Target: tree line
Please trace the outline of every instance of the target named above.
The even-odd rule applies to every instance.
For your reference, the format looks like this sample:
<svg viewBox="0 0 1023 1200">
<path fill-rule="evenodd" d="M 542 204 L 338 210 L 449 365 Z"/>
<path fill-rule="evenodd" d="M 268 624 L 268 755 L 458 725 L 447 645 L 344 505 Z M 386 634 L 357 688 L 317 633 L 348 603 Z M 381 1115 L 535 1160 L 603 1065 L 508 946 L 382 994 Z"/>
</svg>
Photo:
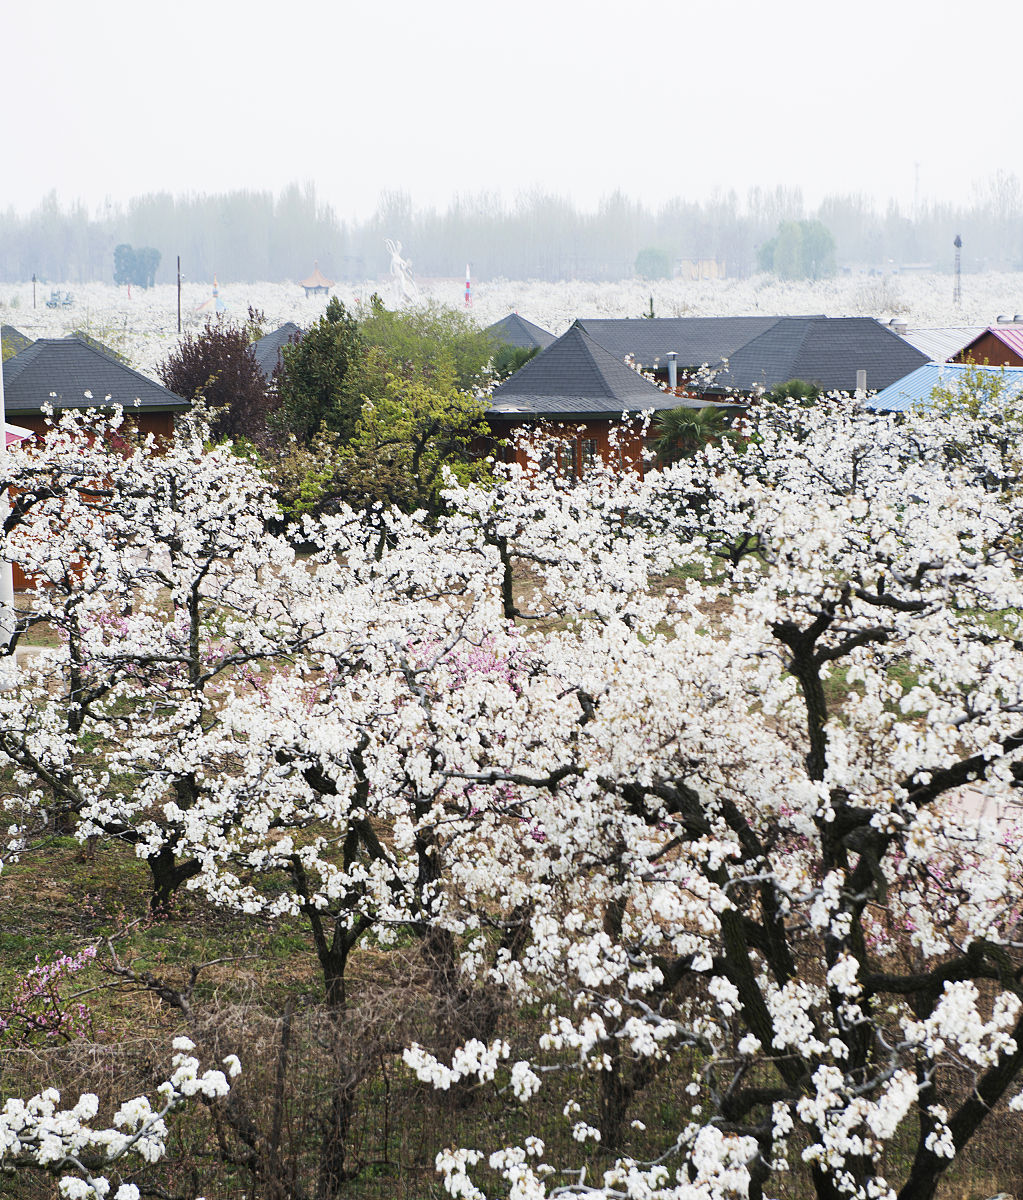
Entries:
<svg viewBox="0 0 1023 1200">
<path fill-rule="evenodd" d="M 63 205 L 53 191 L 28 214 L 0 213 L 0 280 L 11 283 L 36 277 L 53 282 L 112 280 L 114 247 L 123 243 L 156 248 L 162 258 L 155 282 L 171 283 L 179 254 L 189 278 L 281 281 L 304 278 L 316 260 L 329 278 L 352 282 L 381 277 L 390 266 L 384 238 L 398 238 L 419 276 L 457 276 L 468 259 L 478 277 L 611 280 L 643 274 L 642 263 L 715 258 L 732 278 L 747 276 L 764 264 L 763 248 L 792 222 L 819 222 L 834 238 L 837 264 L 863 266 L 918 264 L 951 269 L 953 237 L 964 237 L 964 270 L 1023 268 L 1023 187 L 1016 176 L 1002 171 L 992 176 L 970 204 L 925 203 L 907 212 L 893 202 L 881 209 L 864 194 L 829 195 L 815 208 L 807 205 L 799 188 L 751 186 L 743 196 L 732 189 L 699 202 L 679 196 L 655 209 L 618 192 L 604 198 L 594 212 L 581 211 L 565 198 L 536 189 L 509 202 L 487 193 L 457 197 L 443 210 L 416 207 L 408 192 L 384 192 L 373 215 L 362 221 L 347 220 L 317 196 L 314 186 L 291 184 L 279 194 L 245 189 L 215 194 L 151 193 L 93 213 L 82 203 Z"/>
</svg>

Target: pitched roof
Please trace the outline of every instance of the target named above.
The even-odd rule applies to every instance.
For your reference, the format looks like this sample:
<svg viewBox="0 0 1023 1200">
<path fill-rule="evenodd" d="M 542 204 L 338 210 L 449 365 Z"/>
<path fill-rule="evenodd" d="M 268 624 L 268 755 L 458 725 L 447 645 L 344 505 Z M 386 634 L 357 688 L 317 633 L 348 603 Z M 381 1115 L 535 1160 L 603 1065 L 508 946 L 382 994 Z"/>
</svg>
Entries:
<svg viewBox="0 0 1023 1200">
<path fill-rule="evenodd" d="M 954 387 L 971 373 L 982 372 L 1004 381 L 1010 394 L 1023 394 L 1023 367 L 987 367 L 970 364 L 950 363 L 927 363 L 866 401 L 869 408 L 884 411 L 905 411 L 915 405 L 929 401 L 934 389 L 939 384 L 949 387 Z"/>
<path fill-rule="evenodd" d="M 578 323 L 591 337 L 622 361 L 628 356 L 639 366 L 648 370 L 666 366 L 668 352 L 675 351 L 679 368 L 697 368 L 705 364 L 715 366 L 780 320 L 777 316 L 753 316 L 748 317 L 646 318 L 581 319 Z"/>
<path fill-rule="evenodd" d="M 318 262 L 314 262 L 314 272 L 306 279 L 300 281 L 300 285 L 305 288 L 322 287 L 328 288 L 333 286 L 334 282 L 325 278 L 319 269 Z"/>
<path fill-rule="evenodd" d="M 962 348 L 962 353 L 966 355 L 981 338 L 989 334 L 999 341 L 1017 356 L 1023 358 L 1023 327 L 1017 326 L 991 326 L 977 332 L 976 336 Z"/>
<path fill-rule="evenodd" d="M 11 325 L 3 324 L 0 328 L 0 340 L 4 347 L 13 349 L 14 353 L 18 353 L 32 344 L 32 339 Z"/>
<path fill-rule="evenodd" d="M 86 408 L 119 405 L 128 410 L 138 407 L 151 411 L 186 410 L 189 402 L 122 363 L 108 353 L 89 344 L 78 336 L 61 339 L 40 339 L 2 365 L 7 412 L 39 412 L 46 403 L 56 408 Z"/>
<path fill-rule="evenodd" d="M 949 326 L 930 328 L 910 329 L 900 335 L 903 339 L 926 355 L 931 362 L 943 362 L 950 359 L 984 332 L 984 328 L 976 326 Z"/>
<path fill-rule="evenodd" d="M 293 338 L 302 336 L 303 330 L 293 322 L 287 322 L 276 330 L 255 341 L 251 348 L 257 363 L 264 377 L 269 381 L 280 362 L 280 352 L 282 347 L 290 342 Z"/>
<path fill-rule="evenodd" d="M 564 334 L 494 389 L 489 417 L 498 419 L 531 416 L 584 418 L 619 416 L 625 411 L 637 412 L 646 410 L 689 406 L 694 403 L 664 392 L 593 340 L 578 321 Z"/>
<path fill-rule="evenodd" d="M 928 361 L 927 356 L 875 319 L 862 317 L 823 318 L 780 318 L 763 333 L 738 349 L 730 356 L 727 368 L 716 377 L 715 384 L 746 392 L 760 386 L 768 389 L 791 379 L 802 379 L 826 390 L 855 391 L 858 370 L 866 370 L 866 388 L 880 390 L 904 377 Z"/>
<path fill-rule="evenodd" d="M 713 318 L 589 319 L 578 322 L 598 342 L 621 359 L 630 356 L 645 369 L 665 368 L 667 352 L 675 351 L 680 370 L 706 365 L 720 369 L 715 385 L 744 392 L 800 378 L 829 390 L 854 390 L 857 370 L 866 369 L 868 387 L 881 389 L 928 360 L 927 356 L 873 318 L 829 318 L 822 316 L 757 316 Z M 726 359 L 729 369 L 720 368 Z"/>
<path fill-rule="evenodd" d="M 511 313 L 486 328 L 485 332 L 489 333 L 495 341 L 518 348 L 529 349 L 536 347 L 545 348 L 555 341 L 554 334 L 523 318 L 517 313 Z"/>
</svg>

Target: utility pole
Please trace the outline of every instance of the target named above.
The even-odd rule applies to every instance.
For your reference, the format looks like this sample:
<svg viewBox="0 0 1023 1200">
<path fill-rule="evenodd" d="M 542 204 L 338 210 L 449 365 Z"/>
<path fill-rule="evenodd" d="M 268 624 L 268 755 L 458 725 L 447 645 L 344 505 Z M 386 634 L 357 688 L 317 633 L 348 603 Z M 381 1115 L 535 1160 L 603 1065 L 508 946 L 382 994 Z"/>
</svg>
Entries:
<svg viewBox="0 0 1023 1200">
<path fill-rule="evenodd" d="M 177 333 L 181 334 L 181 259 L 179 254 L 177 257 Z"/>
<path fill-rule="evenodd" d="M 962 241 L 961 236 L 957 234 L 953 244 L 955 248 L 954 273 L 953 302 L 956 306 L 961 305 L 961 253 Z"/>
<path fill-rule="evenodd" d="M 34 272 L 32 276 L 33 292 L 33 309 L 36 310 L 36 286 L 37 278 Z"/>
</svg>

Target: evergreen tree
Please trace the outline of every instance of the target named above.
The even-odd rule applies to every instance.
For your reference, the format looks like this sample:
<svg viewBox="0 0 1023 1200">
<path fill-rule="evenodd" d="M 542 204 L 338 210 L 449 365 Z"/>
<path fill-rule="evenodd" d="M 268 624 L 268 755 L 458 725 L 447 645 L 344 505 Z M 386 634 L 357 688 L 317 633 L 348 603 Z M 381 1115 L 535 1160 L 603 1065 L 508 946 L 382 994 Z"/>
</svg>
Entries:
<svg viewBox="0 0 1023 1200">
<path fill-rule="evenodd" d="M 360 416 L 362 404 L 361 391 L 365 345 L 356 319 L 335 296 L 330 300 L 322 317 L 295 343 L 281 347 L 281 365 L 276 376 L 277 408 L 271 423 L 279 434 L 295 436 L 300 442 L 309 444 L 322 426 L 348 439 Z"/>
</svg>

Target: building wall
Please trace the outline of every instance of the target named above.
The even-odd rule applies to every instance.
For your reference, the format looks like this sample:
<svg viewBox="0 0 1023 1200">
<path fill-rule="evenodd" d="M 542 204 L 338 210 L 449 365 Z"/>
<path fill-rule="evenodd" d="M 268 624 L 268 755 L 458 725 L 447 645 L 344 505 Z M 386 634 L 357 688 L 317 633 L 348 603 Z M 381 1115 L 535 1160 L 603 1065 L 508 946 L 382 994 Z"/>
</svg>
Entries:
<svg viewBox="0 0 1023 1200">
<path fill-rule="evenodd" d="M 630 431 L 619 436 L 612 445 L 611 432 L 621 426 L 621 421 L 610 417 L 573 422 L 544 422 L 542 433 L 564 446 L 563 451 L 555 447 L 554 452 L 560 473 L 567 477 L 582 478 L 590 462 L 597 458 L 608 465 L 626 470 L 642 472 L 644 439 L 641 434 Z M 520 420 L 516 421 L 491 421 L 495 439 L 517 440 L 524 432 L 527 436 L 541 433 L 535 421 Z M 503 450 L 505 461 L 513 461 L 525 468 L 530 464 L 525 449 L 511 445 Z"/>
<path fill-rule="evenodd" d="M 159 438 L 170 438 L 174 431 L 174 414 L 169 412 L 134 412 L 125 409 L 125 420 L 134 425 L 140 434 L 144 436 L 151 434 Z M 7 416 L 10 423 L 32 430 L 36 436 L 38 442 L 53 426 L 40 414 L 24 414 L 7 412 Z M 54 413 L 54 420 L 59 419 L 60 414 L 59 410 Z"/>
</svg>

